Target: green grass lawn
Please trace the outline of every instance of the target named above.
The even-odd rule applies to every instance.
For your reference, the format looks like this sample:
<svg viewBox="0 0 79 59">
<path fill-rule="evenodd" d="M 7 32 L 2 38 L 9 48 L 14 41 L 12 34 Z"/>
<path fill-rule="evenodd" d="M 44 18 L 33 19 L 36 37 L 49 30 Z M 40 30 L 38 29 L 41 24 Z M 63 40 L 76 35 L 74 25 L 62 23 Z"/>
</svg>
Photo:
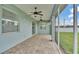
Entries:
<svg viewBox="0 0 79 59">
<path fill-rule="evenodd" d="M 73 49 L 73 33 L 71 32 L 60 32 L 60 43 L 62 47 L 63 49 L 64 47 L 64 50 L 68 53 L 72 53 Z M 78 47 L 79 45 L 79 32 L 78 34 Z M 79 46 L 78 48 L 78 54 L 79 52 Z"/>
</svg>

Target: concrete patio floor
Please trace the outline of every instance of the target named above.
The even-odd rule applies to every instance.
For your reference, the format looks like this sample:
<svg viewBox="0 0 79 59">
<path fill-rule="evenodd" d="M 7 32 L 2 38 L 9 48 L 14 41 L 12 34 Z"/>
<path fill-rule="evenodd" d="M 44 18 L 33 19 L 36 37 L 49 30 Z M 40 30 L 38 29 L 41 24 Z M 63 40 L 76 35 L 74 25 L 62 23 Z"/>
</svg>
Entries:
<svg viewBox="0 0 79 59">
<path fill-rule="evenodd" d="M 5 54 L 59 54 L 59 50 L 58 49 L 56 46 L 55 42 L 54 41 L 50 41 L 51 37 L 50 35 L 35 35 L 37 36 L 33 36 L 33 37 L 26 40 L 12 48 L 11 48 L 8 50 L 2 53 Z"/>
</svg>

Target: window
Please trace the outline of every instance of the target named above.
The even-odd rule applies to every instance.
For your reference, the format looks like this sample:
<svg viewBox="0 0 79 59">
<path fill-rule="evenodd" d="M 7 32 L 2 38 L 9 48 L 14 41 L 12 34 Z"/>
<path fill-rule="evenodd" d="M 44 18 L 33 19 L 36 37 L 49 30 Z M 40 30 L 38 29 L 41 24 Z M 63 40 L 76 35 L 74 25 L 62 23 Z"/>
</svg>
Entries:
<svg viewBox="0 0 79 59">
<path fill-rule="evenodd" d="M 4 9 L 1 11 L 3 11 L 2 14 L 2 33 L 13 32 L 17 32 L 18 30 L 18 25 L 19 27 L 18 22 L 19 21 L 15 21 L 17 20 L 16 14 L 13 13 Z"/>
</svg>

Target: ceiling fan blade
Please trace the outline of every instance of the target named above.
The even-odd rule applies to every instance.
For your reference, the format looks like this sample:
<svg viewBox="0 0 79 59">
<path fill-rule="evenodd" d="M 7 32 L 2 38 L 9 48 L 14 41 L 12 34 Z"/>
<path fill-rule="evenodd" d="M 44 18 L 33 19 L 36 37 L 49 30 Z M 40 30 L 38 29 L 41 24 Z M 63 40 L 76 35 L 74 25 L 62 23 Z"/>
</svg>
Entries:
<svg viewBox="0 0 79 59">
<path fill-rule="evenodd" d="M 33 13 L 35 12 L 31 12 L 29 13 Z"/>
<path fill-rule="evenodd" d="M 26 12 L 29 14 L 33 14 L 35 12 Z"/>
<path fill-rule="evenodd" d="M 28 13 L 28 15 L 33 15 L 33 13 Z"/>
<path fill-rule="evenodd" d="M 38 13 L 41 13 L 43 11 L 38 11 Z"/>
<path fill-rule="evenodd" d="M 42 14 L 37 14 L 42 16 L 44 15 Z"/>
<path fill-rule="evenodd" d="M 45 22 L 50 22 L 50 20 L 42 20 Z"/>
</svg>

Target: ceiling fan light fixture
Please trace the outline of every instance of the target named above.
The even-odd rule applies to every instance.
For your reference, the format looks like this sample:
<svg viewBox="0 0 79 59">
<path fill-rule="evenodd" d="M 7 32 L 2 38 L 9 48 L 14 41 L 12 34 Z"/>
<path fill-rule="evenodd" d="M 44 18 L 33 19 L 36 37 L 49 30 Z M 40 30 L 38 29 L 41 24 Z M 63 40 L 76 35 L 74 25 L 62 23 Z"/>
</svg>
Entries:
<svg viewBox="0 0 79 59">
<path fill-rule="evenodd" d="M 42 19 L 39 20 L 42 21 Z"/>
</svg>

